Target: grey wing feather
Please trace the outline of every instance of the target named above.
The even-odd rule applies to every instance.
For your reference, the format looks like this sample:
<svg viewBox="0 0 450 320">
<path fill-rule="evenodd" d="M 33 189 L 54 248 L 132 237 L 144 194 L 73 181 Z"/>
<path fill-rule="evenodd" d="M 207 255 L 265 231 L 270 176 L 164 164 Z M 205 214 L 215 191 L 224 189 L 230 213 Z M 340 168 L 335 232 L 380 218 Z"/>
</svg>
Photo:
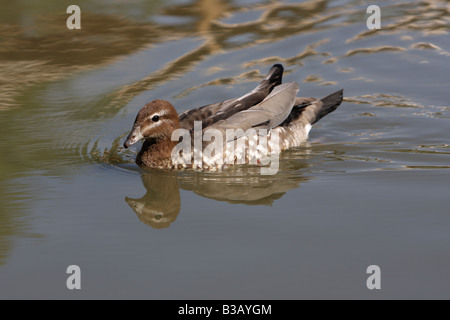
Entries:
<svg viewBox="0 0 450 320">
<path fill-rule="evenodd" d="M 268 96 L 270 92 L 282 83 L 283 66 L 275 63 L 269 71 L 265 78 L 261 80 L 257 87 L 250 92 L 238 98 L 228 100 L 218 103 L 207 105 L 200 108 L 189 110 L 184 112 L 179 115 L 180 123 L 180 127 L 185 129 L 192 130 L 194 121 L 202 121 L 203 129 L 221 120 L 226 119 L 239 112 L 247 109 L 259 103 Z"/>
<path fill-rule="evenodd" d="M 276 127 L 286 119 L 294 106 L 299 87 L 297 83 L 293 82 L 277 86 L 262 102 L 246 110 L 237 113 L 226 119 L 217 122 L 211 126 L 207 127 L 206 129 L 214 128 L 224 132 L 228 129 L 241 129 L 245 131 L 251 128 L 258 129 L 270 129 Z"/>
<path fill-rule="evenodd" d="M 297 95 L 299 90 L 299 85 L 295 82 L 290 82 L 292 83 L 287 83 L 277 86 L 261 103 L 250 109 L 256 111 L 269 111 L 271 114 L 270 122 L 268 124 L 255 127 L 256 128 L 261 128 L 270 129 L 275 127 L 282 123 L 289 115 L 291 111 L 295 104 Z"/>
</svg>

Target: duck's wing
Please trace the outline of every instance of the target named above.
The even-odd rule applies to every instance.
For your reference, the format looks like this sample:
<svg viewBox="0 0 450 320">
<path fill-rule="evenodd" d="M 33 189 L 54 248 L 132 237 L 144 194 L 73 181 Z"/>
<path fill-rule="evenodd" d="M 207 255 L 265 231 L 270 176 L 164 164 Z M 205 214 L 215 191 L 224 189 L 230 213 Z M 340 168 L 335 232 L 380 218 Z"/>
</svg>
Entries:
<svg viewBox="0 0 450 320">
<path fill-rule="evenodd" d="M 221 120 L 206 128 L 203 130 L 212 129 L 218 129 L 224 134 L 227 129 L 240 129 L 244 132 L 250 129 L 266 129 L 268 130 L 281 124 L 289 116 L 296 101 L 296 97 L 299 90 L 299 85 L 295 82 L 278 85 L 263 101 L 252 107 L 234 114 L 228 118 Z M 242 135 L 243 134 L 238 134 L 237 138 Z"/>
<path fill-rule="evenodd" d="M 202 127 L 205 128 L 221 120 L 226 119 L 239 112 L 248 109 L 264 100 L 275 87 L 281 84 L 282 80 L 282 76 L 284 68 L 281 64 L 274 64 L 271 68 L 265 78 L 261 81 L 257 87 L 250 92 L 238 98 L 228 100 L 221 102 L 208 105 L 198 108 L 189 110 L 184 112 L 179 115 L 180 123 L 180 127 L 185 129 L 192 130 L 194 125 L 194 121 L 202 121 Z"/>
</svg>

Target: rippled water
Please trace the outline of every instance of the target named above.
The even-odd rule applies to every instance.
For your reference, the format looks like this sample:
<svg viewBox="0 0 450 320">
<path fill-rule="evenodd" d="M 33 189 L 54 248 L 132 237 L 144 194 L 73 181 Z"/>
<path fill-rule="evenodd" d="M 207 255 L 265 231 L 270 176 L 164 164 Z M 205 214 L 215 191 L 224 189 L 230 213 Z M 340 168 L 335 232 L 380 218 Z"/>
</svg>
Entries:
<svg viewBox="0 0 450 320">
<path fill-rule="evenodd" d="M 77 1 L 82 10 L 82 30 L 66 29 L 66 4 L 55 0 L 40 4 L 27 0 L 4 3 L 0 15 L 0 243 L 0 298 L 290 298 L 450 298 L 450 177 L 449 84 L 450 64 L 450 7 L 448 1 L 381 1 L 381 30 L 368 30 L 366 25 L 368 1 L 205 1 Z M 137 148 L 125 151 L 121 146 L 138 110 L 148 101 L 155 98 L 170 100 L 180 112 L 196 106 L 236 97 L 252 89 L 274 62 L 285 65 L 285 81 L 298 81 L 304 96 L 321 97 L 344 87 L 345 100 L 339 108 L 315 125 L 307 144 L 282 154 L 278 175 L 261 176 L 255 167 L 238 167 L 216 173 L 143 171 L 133 163 Z M 66 289 L 66 266 L 78 264 L 82 271 L 82 291 Z M 382 271 L 382 291 L 367 290 L 368 265 L 379 265 Z"/>
</svg>

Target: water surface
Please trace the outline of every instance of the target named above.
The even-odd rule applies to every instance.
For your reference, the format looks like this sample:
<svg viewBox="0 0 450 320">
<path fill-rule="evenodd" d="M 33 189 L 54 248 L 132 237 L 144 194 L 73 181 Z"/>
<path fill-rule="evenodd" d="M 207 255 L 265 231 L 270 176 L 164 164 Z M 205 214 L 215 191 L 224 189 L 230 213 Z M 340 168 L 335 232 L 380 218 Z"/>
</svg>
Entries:
<svg viewBox="0 0 450 320">
<path fill-rule="evenodd" d="M 82 11 L 82 30 L 67 30 L 67 3 L 52 0 L 42 4 L 23 0 L 2 4 L 0 23 L 0 298 L 69 298 L 212 299 L 220 298 L 273 299 L 328 298 L 450 298 L 450 153 L 449 140 L 450 8 L 447 1 L 378 1 L 382 11 L 382 30 L 368 30 L 366 25 L 368 1 L 199 1 L 77 1 Z M 125 151 L 121 147 L 139 109 L 152 98 L 171 100 L 179 112 L 197 106 L 236 97 L 252 89 L 274 62 L 285 65 L 284 81 L 298 81 L 303 96 L 321 97 L 344 87 L 345 100 L 338 110 L 316 123 L 306 144 L 281 154 L 279 174 L 261 177 L 258 168 L 240 167 L 214 173 L 143 171 L 133 163 L 137 148 Z M 82 290 L 73 292 L 66 288 L 66 267 L 75 264 L 82 268 Z M 372 292 L 366 288 L 367 266 L 378 265 L 382 271 L 382 290 Z"/>
</svg>

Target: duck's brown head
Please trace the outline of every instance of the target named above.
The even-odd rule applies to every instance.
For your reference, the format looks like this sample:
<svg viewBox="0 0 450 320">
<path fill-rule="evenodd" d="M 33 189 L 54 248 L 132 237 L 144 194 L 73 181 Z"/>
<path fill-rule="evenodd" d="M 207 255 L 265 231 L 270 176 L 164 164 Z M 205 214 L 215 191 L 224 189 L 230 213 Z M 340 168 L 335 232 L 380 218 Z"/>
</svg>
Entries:
<svg viewBox="0 0 450 320">
<path fill-rule="evenodd" d="M 166 140 L 170 141 L 172 133 L 174 130 L 179 128 L 179 122 L 178 115 L 172 104 L 164 100 L 153 100 L 145 105 L 139 112 L 135 120 L 133 127 L 124 144 L 124 148 L 128 148 L 130 146 L 143 139 L 153 139 L 162 141 Z"/>
</svg>

